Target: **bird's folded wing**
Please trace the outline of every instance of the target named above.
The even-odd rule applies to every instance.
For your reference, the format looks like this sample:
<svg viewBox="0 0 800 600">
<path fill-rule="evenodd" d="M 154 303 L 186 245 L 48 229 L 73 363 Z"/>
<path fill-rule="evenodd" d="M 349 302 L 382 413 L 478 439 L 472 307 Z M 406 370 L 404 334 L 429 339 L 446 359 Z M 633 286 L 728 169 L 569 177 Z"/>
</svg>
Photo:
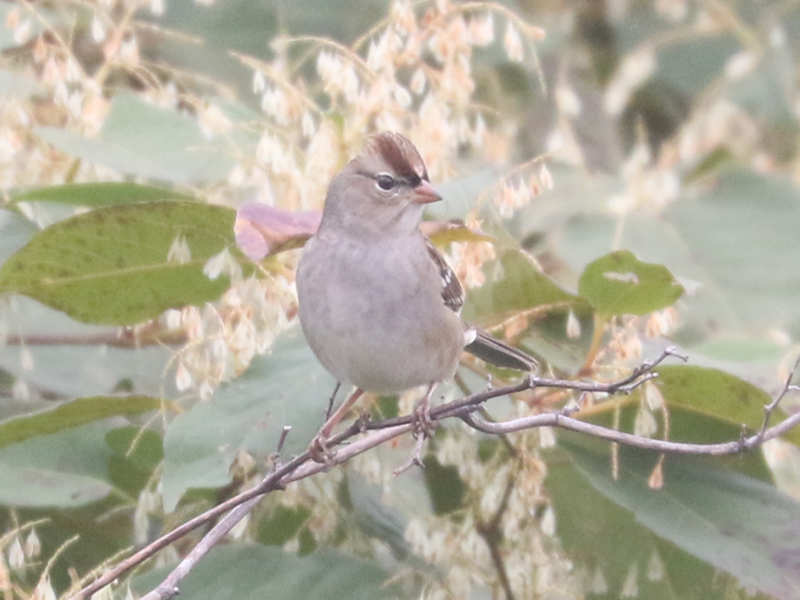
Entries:
<svg viewBox="0 0 800 600">
<path fill-rule="evenodd" d="M 464 290 L 456 275 L 444 258 L 427 237 L 425 241 L 429 255 L 438 271 L 441 278 L 441 293 L 444 304 L 454 312 L 459 314 L 464 303 Z"/>
<path fill-rule="evenodd" d="M 468 342 L 465 346 L 465 350 L 487 362 L 499 367 L 515 369 L 525 371 L 534 371 L 539 365 L 535 358 L 491 336 L 487 333 L 474 328 L 469 328 L 466 333 Z M 426 237 L 425 239 L 429 255 L 440 274 L 442 287 L 441 292 L 443 302 L 450 309 L 459 314 L 464 303 L 464 291 L 457 277 L 444 258 Z"/>
</svg>

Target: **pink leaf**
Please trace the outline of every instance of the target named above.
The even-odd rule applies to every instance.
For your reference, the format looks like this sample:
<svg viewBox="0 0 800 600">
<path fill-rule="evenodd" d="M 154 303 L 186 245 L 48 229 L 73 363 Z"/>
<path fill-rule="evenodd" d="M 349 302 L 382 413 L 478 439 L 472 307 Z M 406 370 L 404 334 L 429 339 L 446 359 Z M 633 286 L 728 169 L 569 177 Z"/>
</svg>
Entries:
<svg viewBox="0 0 800 600">
<path fill-rule="evenodd" d="M 291 212 L 260 203 L 251 203 L 241 206 L 237 212 L 234 229 L 237 245 L 249 259 L 256 261 L 277 252 L 301 246 L 318 228 L 321 216 L 320 211 Z"/>
</svg>

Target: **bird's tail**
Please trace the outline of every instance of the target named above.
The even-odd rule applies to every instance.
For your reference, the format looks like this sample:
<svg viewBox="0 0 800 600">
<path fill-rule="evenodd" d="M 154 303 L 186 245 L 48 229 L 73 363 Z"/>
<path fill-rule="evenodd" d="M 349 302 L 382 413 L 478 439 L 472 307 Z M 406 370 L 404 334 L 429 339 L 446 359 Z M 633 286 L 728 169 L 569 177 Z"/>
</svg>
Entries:
<svg viewBox="0 0 800 600">
<path fill-rule="evenodd" d="M 472 329 L 469 333 L 474 332 L 476 338 L 465 346 L 465 350 L 485 361 L 497 367 L 508 368 L 524 371 L 535 371 L 538 367 L 538 361 L 530 355 L 501 341 L 478 329 Z"/>
</svg>

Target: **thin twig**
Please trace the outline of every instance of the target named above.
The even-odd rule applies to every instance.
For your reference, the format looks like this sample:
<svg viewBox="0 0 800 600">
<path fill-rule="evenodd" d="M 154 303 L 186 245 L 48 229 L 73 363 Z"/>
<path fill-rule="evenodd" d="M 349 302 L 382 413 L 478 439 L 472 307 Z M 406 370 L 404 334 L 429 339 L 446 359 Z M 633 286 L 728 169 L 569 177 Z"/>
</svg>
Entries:
<svg viewBox="0 0 800 600">
<path fill-rule="evenodd" d="M 393 472 L 393 476 L 399 476 L 412 467 L 416 466 L 424 469 L 424 464 L 421 456 L 425 441 L 427 440 L 427 436 L 423 433 L 419 432 L 416 439 L 414 451 L 409 458 L 406 463 L 397 468 Z"/>
<path fill-rule="evenodd" d="M 800 354 L 798 356 L 786 379 L 785 383 L 780 393 L 769 403 L 764 406 L 764 417 L 761 429 L 759 434 L 762 438 L 767 429 L 771 415 L 783 398 L 789 391 L 794 391 L 798 387 L 792 385 L 793 378 L 800 365 Z"/>
<path fill-rule="evenodd" d="M 282 451 L 284 445 L 288 435 L 292 431 L 292 426 L 284 425 L 282 429 L 275 453 L 279 456 Z"/>
<path fill-rule="evenodd" d="M 500 504 L 489 522 L 478 521 L 476 525 L 476 531 L 484 540 L 489 550 L 491 558 L 496 570 L 507 600 L 515 599 L 500 548 L 499 543 L 502 538 L 501 529 L 502 518 L 507 508 L 515 483 L 515 474 L 511 473 L 508 478 Z"/>
</svg>

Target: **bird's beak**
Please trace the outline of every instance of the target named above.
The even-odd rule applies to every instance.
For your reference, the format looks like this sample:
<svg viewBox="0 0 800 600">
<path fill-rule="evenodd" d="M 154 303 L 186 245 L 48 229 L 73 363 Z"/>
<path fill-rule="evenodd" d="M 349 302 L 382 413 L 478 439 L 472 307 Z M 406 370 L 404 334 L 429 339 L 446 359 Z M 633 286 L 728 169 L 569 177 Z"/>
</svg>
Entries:
<svg viewBox="0 0 800 600">
<path fill-rule="evenodd" d="M 413 202 L 419 204 L 425 204 L 440 201 L 442 197 L 429 182 L 422 180 L 417 186 L 413 188 Z"/>
</svg>

